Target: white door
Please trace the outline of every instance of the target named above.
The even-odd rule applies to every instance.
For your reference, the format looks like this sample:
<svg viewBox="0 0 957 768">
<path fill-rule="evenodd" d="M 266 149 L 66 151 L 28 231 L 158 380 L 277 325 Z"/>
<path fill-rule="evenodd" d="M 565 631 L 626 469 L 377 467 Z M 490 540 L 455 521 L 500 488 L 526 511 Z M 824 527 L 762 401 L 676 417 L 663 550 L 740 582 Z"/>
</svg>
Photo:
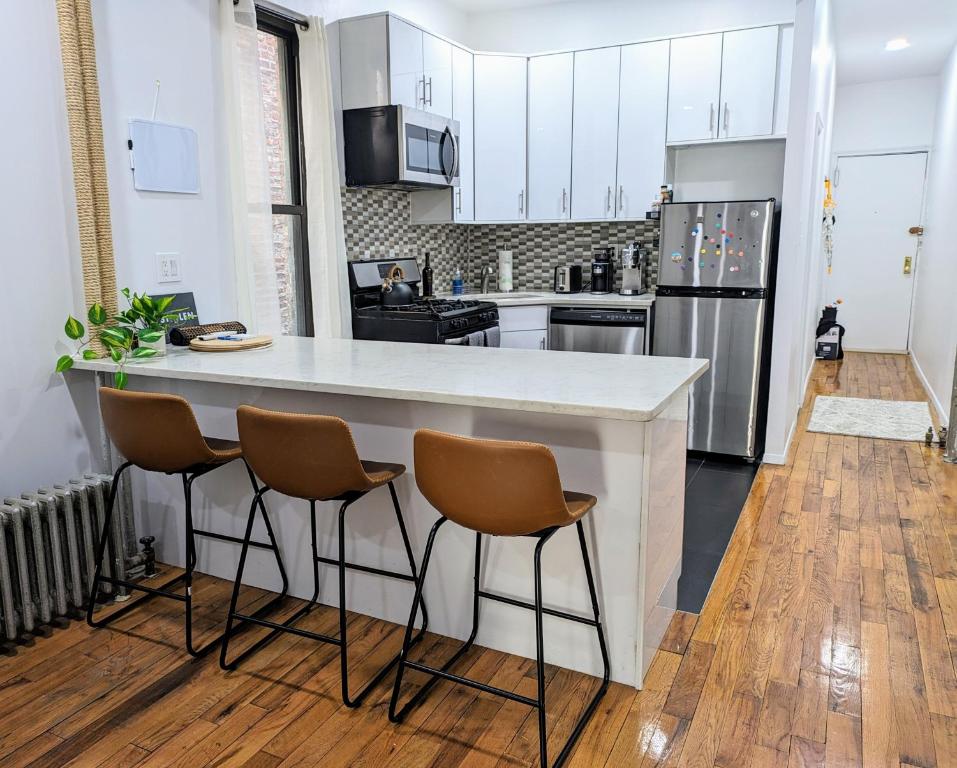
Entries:
<svg viewBox="0 0 957 768">
<path fill-rule="evenodd" d="M 530 57 L 528 68 L 528 218 L 534 220 L 565 219 L 569 216 L 571 174 L 573 75 L 574 53 Z"/>
<path fill-rule="evenodd" d="M 453 58 L 452 45 L 446 41 L 427 33 L 422 33 L 423 44 L 423 69 L 425 110 L 446 117 L 452 116 L 453 108 Z"/>
<path fill-rule="evenodd" d="M 511 221 L 524 219 L 526 206 L 526 57 L 476 54 L 474 60 L 475 157 L 479 160 L 475 166 L 475 217 L 477 221 Z"/>
<path fill-rule="evenodd" d="M 773 127 L 774 100 L 777 70 L 778 26 L 772 26 L 724 33 L 721 75 L 721 104 L 718 134 L 720 138 L 735 138 L 771 134 Z"/>
<path fill-rule="evenodd" d="M 474 221 L 474 142 L 473 109 L 473 55 L 464 49 L 452 47 L 452 117 L 460 123 L 459 145 L 460 149 L 460 186 L 453 191 L 454 221 Z"/>
<path fill-rule="evenodd" d="M 572 217 L 577 220 L 614 218 L 615 214 L 619 95 L 618 90 L 621 48 L 617 47 L 606 48 L 575 52 L 572 169 Z"/>
<path fill-rule="evenodd" d="M 827 304 L 839 298 L 843 300 L 838 312 L 838 322 L 845 327 L 844 346 L 854 350 L 902 352 L 907 351 L 914 276 L 917 269 L 917 238 L 907 230 L 920 224 L 926 165 L 926 153 L 899 154 L 839 157 L 833 194 L 836 204 L 831 275 L 825 274 L 823 299 Z M 910 258 L 909 274 L 906 261 Z"/>
<path fill-rule="evenodd" d="M 721 57 L 722 37 L 722 33 L 671 39 L 667 142 L 706 140 L 717 137 L 717 114 L 721 77 Z"/>
<path fill-rule="evenodd" d="M 423 32 L 418 28 L 389 15 L 389 69 L 391 93 L 391 104 L 402 105 L 417 109 L 423 108 L 423 74 Z"/>
<path fill-rule="evenodd" d="M 625 219 L 644 219 L 663 182 L 665 169 L 668 90 L 669 40 L 622 47 L 619 98 L 617 177 L 617 217 Z"/>
</svg>

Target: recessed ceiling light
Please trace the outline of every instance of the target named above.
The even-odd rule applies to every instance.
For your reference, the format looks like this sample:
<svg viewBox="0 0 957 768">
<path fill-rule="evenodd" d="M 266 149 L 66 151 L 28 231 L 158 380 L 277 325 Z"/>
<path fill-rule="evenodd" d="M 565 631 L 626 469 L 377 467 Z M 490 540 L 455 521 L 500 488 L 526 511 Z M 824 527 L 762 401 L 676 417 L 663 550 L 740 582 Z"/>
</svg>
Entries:
<svg viewBox="0 0 957 768">
<path fill-rule="evenodd" d="M 899 51 L 907 48 L 911 45 L 906 38 L 895 38 L 887 42 L 885 46 L 885 51 Z"/>
</svg>

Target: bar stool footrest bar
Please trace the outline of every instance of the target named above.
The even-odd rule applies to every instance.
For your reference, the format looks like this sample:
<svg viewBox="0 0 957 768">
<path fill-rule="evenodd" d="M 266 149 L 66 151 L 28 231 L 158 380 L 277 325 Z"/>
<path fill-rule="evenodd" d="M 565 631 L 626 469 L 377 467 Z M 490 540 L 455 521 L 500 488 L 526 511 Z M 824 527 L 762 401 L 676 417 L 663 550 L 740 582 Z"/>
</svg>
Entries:
<svg viewBox="0 0 957 768">
<path fill-rule="evenodd" d="M 355 563 L 345 562 L 344 567 L 349 569 L 382 576 L 394 578 L 406 581 L 415 581 L 415 577 L 410 574 L 401 573 Z M 339 566 L 339 561 L 333 558 L 318 556 L 316 558 L 317 562 L 337 567 Z"/>
<path fill-rule="evenodd" d="M 252 615 L 234 613 L 233 618 L 242 622 L 246 622 L 271 629 L 275 632 L 285 632 L 333 645 L 339 646 L 342 642 L 339 638 L 295 627 L 293 623 L 301 618 L 309 611 L 299 611 L 285 622 L 281 623 L 271 621 Z M 266 637 L 272 638 L 272 634 Z"/>
<path fill-rule="evenodd" d="M 496 593 L 480 590 L 478 593 L 480 597 L 507 604 L 528 609 L 534 611 L 536 606 L 532 603 Z M 563 611 L 542 606 L 542 613 L 594 627 L 598 627 L 598 622 L 593 619 Z"/>
<path fill-rule="evenodd" d="M 473 688 L 484 692 L 493 694 L 536 708 L 541 706 L 537 700 L 514 693 L 510 691 L 483 683 L 436 668 L 407 660 L 404 665 L 411 669 Z"/>
<path fill-rule="evenodd" d="M 229 542 L 241 545 L 244 543 L 242 538 L 210 531 L 194 529 L 193 533 L 196 535 Z M 274 550 L 272 545 L 268 543 L 255 541 L 250 540 L 249 546 L 264 549 Z"/>
</svg>

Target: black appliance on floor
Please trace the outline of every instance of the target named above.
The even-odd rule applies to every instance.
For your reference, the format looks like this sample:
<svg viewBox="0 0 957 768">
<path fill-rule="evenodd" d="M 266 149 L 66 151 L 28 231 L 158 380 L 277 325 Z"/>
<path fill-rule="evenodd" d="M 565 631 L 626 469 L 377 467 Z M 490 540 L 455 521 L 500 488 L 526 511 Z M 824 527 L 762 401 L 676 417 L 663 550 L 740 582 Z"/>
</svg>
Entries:
<svg viewBox="0 0 957 768">
<path fill-rule="evenodd" d="M 420 273 L 416 262 L 413 258 L 392 259 L 356 260 L 348 262 L 352 315 L 353 337 L 357 339 L 451 344 L 462 343 L 468 336 L 473 346 L 498 346 L 498 312 L 495 303 L 459 298 L 424 298 L 419 295 Z M 389 306 L 383 302 L 382 285 L 395 266 L 399 266 L 404 274 L 404 281 L 412 287 L 415 297 L 414 303 Z"/>
</svg>

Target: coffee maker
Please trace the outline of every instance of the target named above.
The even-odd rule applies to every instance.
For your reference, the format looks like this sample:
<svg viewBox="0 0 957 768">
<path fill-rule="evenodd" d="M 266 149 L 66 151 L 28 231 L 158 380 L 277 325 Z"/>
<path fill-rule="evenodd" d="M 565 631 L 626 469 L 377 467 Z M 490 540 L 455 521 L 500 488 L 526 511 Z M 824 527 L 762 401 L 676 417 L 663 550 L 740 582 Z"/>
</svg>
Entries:
<svg viewBox="0 0 957 768">
<path fill-rule="evenodd" d="M 591 264 L 591 284 L 590 293 L 595 294 L 607 294 L 612 292 L 614 288 L 614 274 L 615 266 L 614 262 L 616 251 L 614 246 L 595 250 Z"/>
<path fill-rule="evenodd" d="M 646 291 L 644 276 L 649 254 L 642 247 L 641 243 L 637 241 L 632 241 L 621 250 L 622 283 L 619 291 L 619 295 L 639 295 Z"/>
</svg>

